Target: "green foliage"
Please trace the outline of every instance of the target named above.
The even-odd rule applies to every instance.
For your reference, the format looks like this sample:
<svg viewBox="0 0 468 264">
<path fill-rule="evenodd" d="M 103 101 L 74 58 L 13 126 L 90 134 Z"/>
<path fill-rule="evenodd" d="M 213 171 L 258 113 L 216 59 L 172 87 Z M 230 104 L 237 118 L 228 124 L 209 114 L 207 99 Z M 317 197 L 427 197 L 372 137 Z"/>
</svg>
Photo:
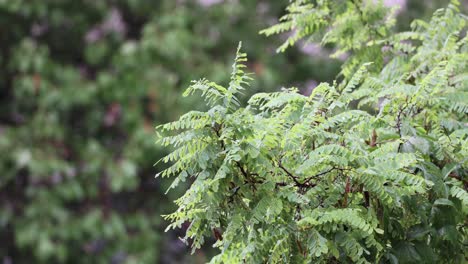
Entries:
<svg viewBox="0 0 468 264">
<path fill-rule="evenodd" d="M 257 77 L 248 94 L 267 86 L 273 90 L 278 83 L 290 83 L 292 79 L 303 82 L 297 75 L 300 71 L 284 69 L 283 65 L 300 65 L 308 71 L 312 66 L 307 56 L 269 56 L 264 49 L 274 50 L 279 39 L 265 39 L 257 34 L 269 17 L 277 17 L 285 3 L 272 2 L 260 13 L 254 0 L 229 1 L 207 7 L 194 0 L 178 1 L 117 0 L 109 1 L 43 0 L 1 0 L 0 5 L 0 149 L 0 263 L 156 263 L 164 261 L 184 261 L 187 255 L 175 232 L 164 234 L 165 224 L 159 216 L 174 209 L 172 201 L 179 194 L 175 191 L 168 197 L 163 195 L 171 182 L 155 180 L 154 161 L 165 155 L 166 149 L 155 148 L 152 140 L 154 131 L 153 124 L 172 120 L 188 109 L 203 105 L 198 98 L 185 103 L 178 100 L 184 86 L 197 76 L 205 75 L 218 82 L 229 80 L 229 69 L 238 39 L 247 39 L 251 41 L 246 48 L 251 55 L 257 54 L 249 66 L 256 71 Z M 327 76 L 332 76 L 338 67 L 335 62 Z M 200 253 L 201 262 L 206 254 Z"/>
<path fill-rule="evenodd" d="M 391 21 L 383 7 L 370 1 L 314 1 L 298 0 L 291 3 L 280 24 L 263 31 L 269 35 L 294 29 L 295 33 L 279 50 L 285 49 L 304 37 L 321 38 L 323 44 L 332 43 L 350 56 L 344 65 L 341 80 L 318 85 L 309 96 L 300 95 L 295 88 L 273 93 L 260 93 L 252 96 L 244 108 L 236 98 L 247 89 L 250 78 L 239 65 L 245 62 L 245 54 L 238 50 L 230 83 L 226 87 L 202 79 L 187 89 L 186 96 L 199 90 L 211 108 L 204 112 L 189 112 L 174 122 L 158 126 L 158 143 L 175 148 L 163 161 L 173 164 L 159 175 L 176 177 L 174 184 L 190 179 L 192 185 L 183 196 L 176 200 L 178 210 L 164 217 L 171 222 L 169 230 L 190 222 L 184 240 L 195 249 L 200 248 L 208 237 L 215 237 L 220 252 L 211 263 L 463 263 L 467 259 L 466 246 L 468 238 L 466 226 L 467 207 L 468 135 L 466 98 L 468 94 L 467 69 L 468 55 L 467 18 L 458 11 L 458 3 L 454 0 L 448 8 L 437 10 L 429 22 L 415 20 L 409 32 L 391 33 Z"/>
<path fill-rule="evenodd" d="M 295 30 L 284 44 L 279 47 L 277 51 L 284 51 L 295 44 L 300 40 L 305 38 L 309 41 L 320 41 L 322 45 L 335 45 L 337 48 L 332 57 L 337 57 L 348 52 L 353 52 L 353 56 L 342 69 L 342 74 L 349 78 L 355 69 L 361 63 L 367 61 L 373 61 L 377 69 L 382 66 L 383 58 L 380 51 L 382 42 L 389 35 L 389 28 L 395 24 L 394 13 L 395 9 L 391 11 L 384 7 L 381 0 L 377 4 L 372 1 L 350 0 L 323 0 L 317 1 L 295 0 L 290 3 L 287 9 L 288 13 L 280 19 L 280 23 L 260 32 L 268 36 L 286 31 Z"/>
</svg>

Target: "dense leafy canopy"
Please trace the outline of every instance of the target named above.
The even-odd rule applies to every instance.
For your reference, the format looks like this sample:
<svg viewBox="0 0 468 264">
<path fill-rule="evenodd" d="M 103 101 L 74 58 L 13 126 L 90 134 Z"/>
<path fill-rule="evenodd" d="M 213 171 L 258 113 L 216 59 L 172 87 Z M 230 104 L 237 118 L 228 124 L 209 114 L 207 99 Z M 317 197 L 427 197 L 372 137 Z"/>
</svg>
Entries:
<svg viewBox="0 0 468 264">
<path fill-rule="evenodd" d="M 256 69 L 257 75 L 252 91 L 285 83 L 305 81 L 304 73 L 286 65 L 295 65 L 307 69 L 315 67 L 308 56 L 299 56 L 298 49 L 287 55 L 271 57 L 264 50 L 273 50 L 281 43 L 279 38 L 267 39 L 256 34 L 270 17 L 277 17 L 286 4 L 274 1 L 261 8 L 253 0 L 230 1 L 207 6 L 196 0 L 177 1 L 119 0 L 106 1 L 58 0 L 7 0 L 0 3 L 0 263 L 151 263 L 181 261 L 188 256 L 187 250 L 177 238 L 178 233 L 163 233 L 166 224 L 159 215 L 174 210 L 173 200 L 179 193 L 167 197 L 163 195 L 170 181 L 155 181 L 154 161 L 166 154 L 164 149 L 154 147 L 153 124 L 172 120 L 188 109 L 201 105 L 198 99 L 183 102 L 179 100 L 181 91 L 192 78 L 204 75 L 216 81 L 228 80 L 232 54 L 240 38 L 252 40 L 246 48 L 253 55 L 250 66 Z M 321 71 L 321 78 L 330 78 L 340 68 L 336 62 Z M 203 252 L 198 255 L 203 263 Z"/>
<path fill-rule="evenodd" d="M 348 52 L 349 56 L 337 81 L 318 85 L 309 96 L 302 95 L 294 88 L 272 93 L 259 93 L 252 96 L 246 106 L 238 99 L 249 87 L 252 77 L 244 72 L 247 55 L 239 48 L 229 84 L 222 85 L 203 79 L 192 84 L 184 95 L 200 92 L 210 108 L 206 111 L 192 111 L 181 116 L 179 120 L 158 126 L 159 143 L 174 148 L 162 161 L 171 165 L 160 173 L 161 177 L 176 176 L 172 187 L 189 180 L 192 186 L 177 200 L 178 210 L 164 217 L 173 223 L 168 228 L 176 228 L 190 222 L 184 239 L 195 249 L 200 248 L 208 237 L 215 237 L 220 253 L 212 259 L 213 263 L 463 263 L 467 258 L 468 231 L 466 227 L 468 208 L 467 180 L 468 170 L 468 54 L 467 17 L 459 12 L 456 0 L 446 8 L 437 10 L 429 22 L 414 20 L 409 31 L 396 33 L 392 29 L 394 22 L 385 7 L 373 1 L 320 1 L 297 0 L 290 3 L 288 11 L 279 24 L 263 31 L 266 35 L 295 30 L 280 50 L 287 48 L 304 37 L 337 46 L 337 53 Z"/>
</svg>

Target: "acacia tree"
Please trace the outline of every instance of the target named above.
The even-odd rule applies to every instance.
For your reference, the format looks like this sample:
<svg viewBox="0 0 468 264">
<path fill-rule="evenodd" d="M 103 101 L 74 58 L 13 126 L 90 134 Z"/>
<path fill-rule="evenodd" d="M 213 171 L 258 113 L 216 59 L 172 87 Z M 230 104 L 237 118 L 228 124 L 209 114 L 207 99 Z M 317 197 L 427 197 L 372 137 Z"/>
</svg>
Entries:
<svg viewBox="0 0 468 264">
<path fill-rule="evenodd" d="M 410 32 L 392 32 L 394 20 L 385 7 L 372 1 L 320 1 L 297 0 L 291 2 L 280 23 L 262 32 L 268 35 L 294 30 L 280 51 L 305 38 L 337 47 L 337 54 L 349 53 L 336 82 L 319 84 L 309 96 L 300 95 L 294 87 L 273 93 L 260 93 L 251 97 L 244 107 L 238 98 L 252 78 L 244 72 L 247 56 L 238 49 L 229 85 L 224 86 L 203 79 L 192 84 L 184 95 L 200 92 L 210 108 L 206 112 L 192 111 L 184 115 L 177 121 L 158 126 L 158 143 L 175 149 L 161 161 L 173 164 L 159 174 L 163 177 L 176 176 L 173 187 L 186 180 L 194 181 L 186 193 L 176 201 L 179 210 L 164 217 L 173 223 L 168 228 L 176 228 L 189 221 L 190 225 L 184 239 L 195 249 L 200 248 L 207 237 L 215 237 L 220 253 L 212 259 L 212 263 L 460 263 L 467 259 L 467 240 L 466 217 L 468 210 L 467 178 L 468 162 L 468 84 L 467 80 L 468 38 L 466 34 L 466 17 L 459 12 L 459 2 L 453 1 L 447 8 L 436 11 L 429 22 L 417 20 L 412 23 Z"/>
</svg>

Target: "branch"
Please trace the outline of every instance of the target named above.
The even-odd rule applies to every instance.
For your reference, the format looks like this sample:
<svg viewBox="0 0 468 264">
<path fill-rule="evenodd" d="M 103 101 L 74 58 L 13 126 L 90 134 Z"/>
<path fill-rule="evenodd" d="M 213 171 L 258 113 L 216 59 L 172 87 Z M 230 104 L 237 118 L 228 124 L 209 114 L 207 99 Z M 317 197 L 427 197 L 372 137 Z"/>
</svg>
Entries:
<svg viewBox="0 0 468 264">
<path fill-rule="evenodd" d="M 225 150 L 226 150 L 224 142 L 225 141 L 221 139 L 220 130 L 222 125 L 218 125 L 220 126 L 217 128 L 216 128 L 213 126 L 211 127 L 212 129 L 215 133 L 218 138 L 219 142 L 220 141 L 222 149 Z"/>
<path fill-rule="evenodd" d="M 312 179 L 326 174 L 336 169 L 340 169 L 339 168 L 333 167 L 330 169 L 325 171 L 312 176 L 307 178 L 304 182 L 304 184 L 305 184 L 309 183 Z"/>
<path fill-rule="evenodd" d="M 301 188 L 306 187 L 314 187 L 317 185 L 315 184 L 311 184 L 310 181 L 314 178 L 316 178 L 326 174 L 334 170 L 338 170 L 342 171 L 347 170 L 352 170 L 343 168 L 333 167 L 327 170 L 314 175 L 309 177 L 303 182 L 301 183 L 298 179 L 299 177 L 294 175 L 287 169 L 283 166 L 282 161 L 282 156 L 278 162 L 278 167 L 282 169 L 294 182 L 296 186 Z M 277 186 L 281 186 L 279 185 L 277 183 Z"/>
<path fill-rule="evenodd" d="M 279 160 L 278 164 L 279 168 L 281 168 L 295 183 L 298 187 L 303 187 L 304 185 L 300 183 L 297 179 L 298 177 L 293 175 L 293 174 L 286 169 L 282 164 L 282 156 Z"/>
<path fill-rule="evenodd" d="M 396 123 L 397 121 L 396 127 L 401 141 L 402 136 L 401 125 L 402 120 L 401 119 L 403 113 L 408 107 L 409 106 L 408 97 L 406 97 L 405 101 L 405 105 L 401 108 L 399 110 L 397 116 L 397 118 Z M 404 143 L 400 142 L 397 152 L 400 152 L 403 144 Z"/>
</svg>

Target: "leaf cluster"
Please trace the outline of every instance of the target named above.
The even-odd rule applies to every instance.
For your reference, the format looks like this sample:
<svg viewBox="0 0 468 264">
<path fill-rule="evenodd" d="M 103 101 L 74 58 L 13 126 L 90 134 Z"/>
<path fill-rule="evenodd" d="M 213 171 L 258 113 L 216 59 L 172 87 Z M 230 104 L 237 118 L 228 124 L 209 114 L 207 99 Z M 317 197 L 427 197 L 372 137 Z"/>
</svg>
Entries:
<svg viewBox="0 0 468 264">
<path fill-rule="evenodd" d="M 189 179 L 191 186 L 176 202 L 178 210 L 164 217 L 171 222 L 169 229 L 190 223 L 184 239 L 195 250 L 203 245 L 207 237 L 215 236 L 220 253 L 212 259 L 212 263 L 460 263 L 466 260 L 468 197 L 467 191 L 468 149 L 468 83 L 466 78 L 468 55 L 467 18 L 459 12 L 456 0 L 448 7 L 436 11 L 429 22 L 415 20 L 409 32 L 389 33 L 391 24 L 380 5 L 367 1 L 348 1 L 342 6 L 336 1 L 313 1 L 298 0 L 291 3 L 281 23 L 263 32 L 269 35 L 294 29 L 294 33 L 280 49 L 293 45 L 299 38 L 321 36 L 323 44 L 333 43 L 351 56 L 344 64 L 342 80 L 318 85 L 309 96 L 303 96 L 293 88 L 274 93 L 253 94 L 245 107 L 238 104 L 237 96 L 248 87 L 250 77 L 243 72 L 242 64 L 247 57 L 238 49 L 230 84 L 226 87 L 204 80 L 197 81 L 187 89 L 187 95 L 199 90 L 211 108 L 205 112 L 189 112 L 176 121 L 158 127 L 159 144 L 175 148 L 163 161 L 172 165 L 161 173 L 162 177 L 175 176 L 174 186 Z"/>
</svg>

